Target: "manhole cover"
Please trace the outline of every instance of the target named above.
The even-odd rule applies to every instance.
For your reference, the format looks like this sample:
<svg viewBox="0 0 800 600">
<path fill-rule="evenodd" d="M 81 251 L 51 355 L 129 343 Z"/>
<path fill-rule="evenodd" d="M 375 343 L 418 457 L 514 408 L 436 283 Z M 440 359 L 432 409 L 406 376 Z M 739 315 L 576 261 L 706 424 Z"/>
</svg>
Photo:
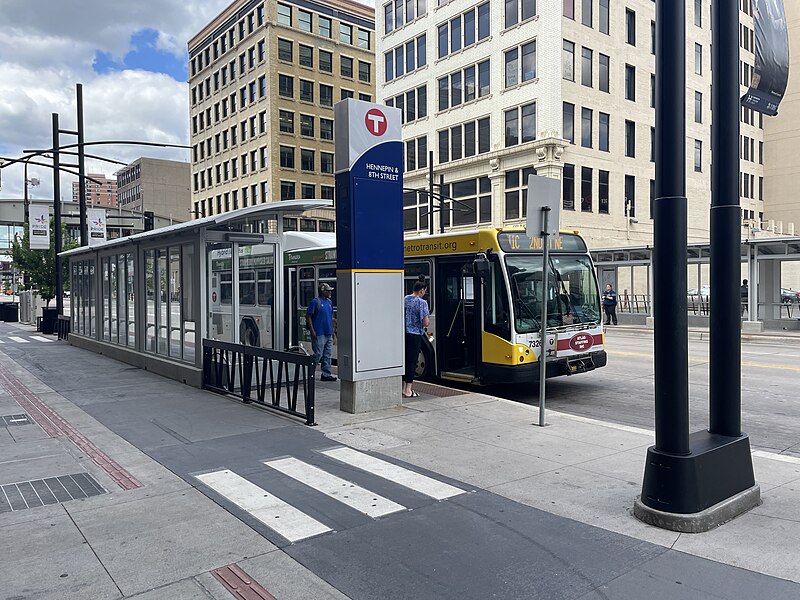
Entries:
<svg viewBox="0 0 800 600">
<path fill-rule="evenodd" d="M 17 414 L 19 415 L 1 416 L 0 420 L 7 426 L 30 425 L 33 424 L 28 415 L 26 414 Z"/>
</svg>

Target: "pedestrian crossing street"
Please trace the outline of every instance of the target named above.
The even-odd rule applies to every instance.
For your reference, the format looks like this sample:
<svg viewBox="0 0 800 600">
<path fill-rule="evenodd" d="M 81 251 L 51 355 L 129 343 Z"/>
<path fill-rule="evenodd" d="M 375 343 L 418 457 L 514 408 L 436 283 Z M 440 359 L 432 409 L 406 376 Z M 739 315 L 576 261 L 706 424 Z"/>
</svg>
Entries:
<svg viewBox="0 0 800 600">
<path fill-rule="evenodd" d="M 5 338 L 0 337 L 0 345 L 11 344 L 25 344 L 33 342 L 41 342 L 50 343 L 55 341 L 55 338 L 49 338 L 42 335 L 31 335 L 25 337 L 21 336 L 10 335 Z"/>
<path fill-rule="evenodd" d="M 193 475 L 197 480 L 241 509 L 290 542 L 295 542 L 333 531 L 331 527 L 307 514 L 244 477 L 228 469 Z M 409 509 L 404 505 L 330 473 L 324 469 L 293 457 L 285 457 L 277 459 L 261 461 L 271 475 L 277 473 L 323 494 L 329 498 L 373 519 Z M 320 453 L 336 462 L 359 470 L 436 500 L 444 500 L 467 492 L 462 489 L 348 447 L 336 447 Z"/>
</svg>

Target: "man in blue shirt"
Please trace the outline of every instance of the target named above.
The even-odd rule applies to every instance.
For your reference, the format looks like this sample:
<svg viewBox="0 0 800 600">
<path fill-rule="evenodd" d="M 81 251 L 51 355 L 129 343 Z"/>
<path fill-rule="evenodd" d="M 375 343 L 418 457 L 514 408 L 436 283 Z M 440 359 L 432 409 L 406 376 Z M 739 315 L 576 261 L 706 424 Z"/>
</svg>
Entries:
<svg viewBox="0 0 800 600">
<path fill-rule="evenodd" d="M 315 362 L 321 364 L 321 381 L 336 381 L 336 377 L 331 374 L 331 367 L 333 328 L 332 318 L 333 312 L 332 303 L 330 299 L 333 289 L 328 283 L 320 283 L 319 288 L 319 296 L 312 301 L 307 310 L 306 320 L 309 332 L 311 336 Z"/>
</svg>

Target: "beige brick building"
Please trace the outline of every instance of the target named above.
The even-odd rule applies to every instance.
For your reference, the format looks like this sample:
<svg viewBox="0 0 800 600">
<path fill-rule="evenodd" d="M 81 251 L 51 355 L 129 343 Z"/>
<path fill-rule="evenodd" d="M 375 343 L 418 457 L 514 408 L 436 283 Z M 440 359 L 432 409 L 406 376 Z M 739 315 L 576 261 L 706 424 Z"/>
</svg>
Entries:
<svg viewBox="0 0 800 600">
<path fill-rule="evenodd" d="M 262 0 L 236 0 L 189 42 L 190 121 L 192 152 L 192 204 L 197 216 L 211 215 L 266 202 L 286 199 L 334 198 L 333 153 L 333 104 L 347 97 L 375 101 L 375 40 L 373 8 L 348 0 L 266 2 Z M 286 219 L 285 226 L 292 229 L 333 231 L 333 211 L 323 210 L 302 219 Z"/>
<path fill-rule="evenodd" d="M 161 217 L 181 222 L 191 219 L 190 179 L 191 165 L 183 162 L 143 157 L 136 160 L 116 173 L 117 179 L 117 194 L 119 206 L 136 212 L 151 211 Z"/>
<path fill-rule="evenodd" d="M 117 207 L 117 180 L 108 178 L 103 174 L 91 173 L 87 175 L 92 179 L 86 179 L 86 204 L 90 207 Z M 72 192 L 73 202 L 79 202 L 80 191 L 79 188 L 79 183 L 76 181 L 72 183 Z"/>
<path fill-rule="evenodd" d="M 764 143 L 765 147 L 765 202 L 764 209 L 766 226 L 773 225 L 778 231 L 800 235 L 800 203 L 798 199 L 797 182 L 800 175 L 800 153 L 796 152 L 800 135 L 800 75 L 797 58 L 800 54 L 800 5 L 796 2 L 784 2 L 789 36 L 790 74 L 787 88 L 777 116 L 765 119 Z"/>
<path fill-rule="evenodd" d="M 376 4 L 378 15 L 378 55 L 379 101 L 403 109 L 406 156 L 405 188 L 427 189 L 429 154 L 432 150 L 436 182 L 443 175 L 445 196 L 451 197 L 441 215 L 434 206 L 433 228 L 438 230 L 441 218 L 447 227 L 524 224 L 526 174 L 534 172 L 563 179 L 562 228 L 579 229 L 593 248 L 652 243 L 651 199 L 655 173 L 652 150 L 654 124 L 655 4 L 652 0 L 563 0 L 559 3 L 530 0 L 476 0 L 472 1 L 396 0 Z M 711 66 L 710 3 L 706 0 L 687 0 L 686 152 L 690 242 L 700 242 L 709 238 Z M 743 108 L 741 195 L 744 222 L 763 213 L 763 118 Z M 427 233 L 431 212 L 425 195 L 406 192 L 405 229 Z M 740 32 L 742 93 L 753 69 L 752 16 L 742 11 Z M 749 10 L 749 0 L 740 0 L 740 8 Z"/>
</svg>

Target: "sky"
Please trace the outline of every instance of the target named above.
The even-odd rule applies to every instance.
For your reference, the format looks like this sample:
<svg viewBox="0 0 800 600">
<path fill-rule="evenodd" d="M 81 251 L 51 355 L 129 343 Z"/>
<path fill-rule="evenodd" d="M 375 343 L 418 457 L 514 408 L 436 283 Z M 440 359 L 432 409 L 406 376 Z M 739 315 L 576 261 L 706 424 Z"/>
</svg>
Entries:
<svg viewBox="0 0 800 600">
<path fill-rule="evenodd" d="M 0 157 L 21 157 L 22 150 L 52 147 L 52 113 L 59 113 L 61 129 L 76 129 L 76 83 L 83 83 L 85 140 L 137 140 L 178 144 L 189 144 L 187 64 L 187 41 L 231 2 L 225 0 L 0 0 Z M 122 146 L 99 146 L 86 152 L 127 162 L 146 156 L 189 161 L 189 150 Z M 23 194 L 23 167 L 3 168 L 0 198 L 21 198 Z M 32 198 L 52 198 L 52 169 L 30 165 L 27 178 L 40 178 L 41 185 L 29 189 Z M 120 166 L 87 159 L 87 171 L 112 175 Z M 78 178 L 69 175 L 62 177 L 62 198 L 71 200 L 71 182 Z M 74 136 L 62 135 L 61 144 L 75 143 Z"/>
</svg>

